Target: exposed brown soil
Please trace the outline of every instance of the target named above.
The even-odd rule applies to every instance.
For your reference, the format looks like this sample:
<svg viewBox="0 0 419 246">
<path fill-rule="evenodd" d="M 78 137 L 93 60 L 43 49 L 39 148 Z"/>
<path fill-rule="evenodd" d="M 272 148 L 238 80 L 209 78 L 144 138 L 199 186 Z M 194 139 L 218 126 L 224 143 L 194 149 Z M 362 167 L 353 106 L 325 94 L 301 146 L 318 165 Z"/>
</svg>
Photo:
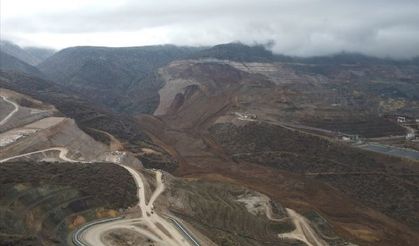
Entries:
<svg viewBox="0 0 419 246">
<path fill-rule="evenodd" d="M 178 161 L 179 167 L 173 174 L 184 177 L 235 183 L 261 192 L 284 205 L 300 212 L 315 210 L 329 221 L 340 236 L 360 245 L 413 245 L 419 240 L 418 231 L 414 225 L 416 190 L 410 190 L 410 185 L 396 177 L 391 179 L 391 183 L 404 190 L 379 189 L 373 178 L 367 175 L 359 178 L 369 183 L 368 188 L 361 192 L 365 184 L 357 186 L 358 182 L 335 179 L 322 176 L 307 176 L 306 173 L 348 173 L 347 178 L 353 179 L 352 172 L 364 172 L 383 174 L 405 174 L 412 171 L 418 172 L 413 163 L 399 159 L 357 150 L 318 137 L 287 130 L 270 124 L 244 123 L 239 127 L 226 124 L 214 125 L 218 117 L 243 103 L 243 94 L 244 88 L 223 91 L 223 96 L 219 98 L 220 92 L 209 94 L 201 90 L 195 92 L 197 96 L 181 101 L 182 105 L 175 106 L 177 111 L 160 118 L 144 116 L 138 118 L 143 130 L 151 136 L 152 140 Z M 199 66 L 203 79 L 203 84 L 207 84 L 205 66 Z M 391 210 L 386 204 L 402 204 L 399 210 Z M 399 192 L 409 194 L 405 199 L 398 199 Z M 195 75 L 191 74 L 182 74 L 187 78 Z M 235 79 L 222 78 L 231 81 Z M 241 73 L 242 78 L 247 76 Z"/>
<path fill-rule="evenodd" d="M 416 163 L 355 150 L 321 138 L 286 131 L 278 126 L 239 123 L 233 127 L 226 125 L 213 125 L 222 117 L 230 117 L 239 111 L 257 114 L 258 120 L 295 123 L 310 122 L 314 125 L 333 130 L 368 136 L 380 136 L 384 134 L 401 134 L 401 129 L 392 122 L 381 121 L 380 115 L 387 113 L 417 115 L 417 101 L 419 97 L 416 82 L 418 77 L 417 67 L 363 65 L 267 64 L 274 72 L 263 72 L 266 64 L 256 64 L 258 73 L 246 71 L 246 64 L 236 64 L 234 68 L 221 62 L 204 63 L 187 61 L 178 61 L 163 69 L 168 75 L 166 83 L 173 79 L 194 82 L 176 93 L 165 114 L 159 118 L 147 115 L 140 116 L 135 120 L 130 116 L 108 111 L 116 101 L 119 106 L 112 108 L 121 112 L 150 113 L 158 106 L 157 92 L 164 83 L 154 70 L 139 81 L 143 88 L 134 86 L 126 94 L 124 89 L 113 83 L 120 71 L 105 69 L 112 74 L 94 74 L 108 65 L 92 62 L 82 71 L 88 78 L 69 93 L 53 84 L 14 74 L 2 75 L 1 85 L 30 95 L 53 104 L 66 115 L 75 119 L 80 126 L 99 140 L 110 143 L 110 137 L 102 132 L 87 130 L 93 128 L 111 134 L 121 141 L 125 149 L 136 153 L 146 167 L 157 167 L 170 171 L 179 176 L 194 179 L 228 182 L 245 186 L 261 192 L 284 205 L 300 212 L 316 211 L 327 219 L 339 235 L 352 242 L 363 245 L 415 245 L 419 240 L 417 225 L 418 184 Z M 86 95 L 101 88 L 101 93 L 91 100 L 83 99 L 74 95 Z M 141 153 L 143 148 L 151 148 L 156 152 Z M 365 121 L 359 121 L 369 115 L 373 117 Z M 95 86 L 97 77 L 102 84 Z M 414 172 L 414 176 L 406 176 L 410 172 Z M 112 93 L 117 88 L 121 93 Z"/>
<path fill-rule="evenodd" d="M 192 178 L 199 178 L 210 181 L 216 181 L 229 182 L 245 186 L 263 193 L 287 207 L 293 208 L 300 212 L 314 210 L 319 212 L 331 223 L 338 234 L 350 241 L 364 245 L 395 245 L 401 242 L 405 245 L 413 245 L 419 239 L 417 231 L 392 218 L 376 210 L 377 204 L 364 203 L 353 196 L 349 196 L 337 188 L 343 188 L 338 186 L 332 187 L 330 182 L 321 182 L 305 176 L 304 171 L 292 170 L 287 171 L 281 168 L 265 165 L 249 162 L 244 159 L 232 159 L 227 147 L 220 144 L 209 134 L 199 134 L 197 129 L 181 130 L 168 127 L 159 119 L 148 116 L 138 118 L 144 130 L 152 136 L 153 141 L 177 159 L 179 167 L 173 174 L 183 177 Z M 285 145 L 294 143 L 293 134 L 289 133 L 285 138 L 277 138 L 266 132 L 267 139 L 278 140 L 286 140 Z M 379 155 L 374 157 L 378 163 L 387 163 L 390 159 Z M 238 143 L 230 146 L 245 146 L 250 139 L 240 139 Z M 325 141 L 325 146 L 331 147 L 330 154 L 337 145 Z M 347 149 L 348 161 L 353 159 L 352 150 Z M 319 144 L 307 143 L 305 149 Z M 255 138 L 258 134 L 252 130 L 249 134 Z M 313 140 L 323 142 L 324 140 L 313 137 Z M 265 139 L 259 144 L 268 145 Z M 323 171 L 328 170 L 327 166 L 321 165 L 319 167 L 326 167 Z M 224 133 L 224 137 L 232 136 Z M 302 148 L 299 153 L 305 153 Z M 366 154 L 367 159 L 372 157 Z M 255 143 L 249 142 L 250 146 Z M 324 156 L 325 152 L 319 155 Z M 380 170 L 385 167 L 378 167 Z M 338 151 L 335 155 L 340 155 Z"/>
</svg>

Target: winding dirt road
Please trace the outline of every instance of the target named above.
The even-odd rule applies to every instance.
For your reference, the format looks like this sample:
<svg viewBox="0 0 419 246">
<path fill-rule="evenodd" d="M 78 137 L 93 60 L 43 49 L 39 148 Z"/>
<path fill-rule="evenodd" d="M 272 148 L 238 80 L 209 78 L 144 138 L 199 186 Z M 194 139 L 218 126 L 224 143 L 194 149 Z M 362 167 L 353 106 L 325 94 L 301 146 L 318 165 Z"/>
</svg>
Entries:
<svg viewBox="0 0 419 246">
<path fill-rule="evenodd" d="M 132 168 L 118 163 L 114 163 L 126 169 L 133 177 L 137 186 L 137 195 L 139 201 L 137 205 L 141 211 L 139 218 L 129 219 L 121 219 L 104 223 L 96 224 L 87 228 L 82 228 L 82 231 L 78 233 L 83 244 L 84 245 L 101 246 L 107 245 L 104 241 L 104 235 L 108 232 L 113 230 L 122 229 L 130 230 L 143 236 L 144 238 L 152 240 L 160 245 L 181 246 L 190 245 L 189 241 L 176 229 L 174 225 L 161 217 L 154 211 L 154 203 L 156 200 L 165 189 L 162 179 L 162 174 L 160 171 L 156 171 L 156 189 L 152 194 L 148 203 L 146 203 L 146 198 L 143 180 L 140 174 Z M 10 157 L 0 160 L 1 163 L 36 154 L 52 151 L 59 151 L 59 158 L 68 162 L 79 162 L 79 161 L 68 158 L 67 155 L 69 151 L 67 148 L 59 147 L 53 147 L 45 149 L 31 152 Z"/>
<path fill-rule="evenodd" d="M 294 231 L 287 233 L 279 234 L 280 239 L 281 238 L 298 240 L 305 243 L 306 245 L 311 246 L 326 246 L 329 244 L 326 242 L 318 236 L 314 229 L 310 226 L 306 218 L 305 218 L 293 210 L 288 208 L 287 207 L 286 211 L 296 227 Z"/>
<path fill-rule="evenodd" d="M 5 124 L 19 109 L 20 108 L 18 104 L 14 102 L 9 100 L 7 97 L 3 96 L 1 96 L 3 100 L 13 105 L 14 107 L 14 108 L 5 118 L 0 121 L 0 126 Z"/>
<path fill-rule="evenodd" d="M 290 239 L 297 240 L 303 242 L 309 246 L 326 246 L 329 244 L 323 240 L 312 227 L 309 223 L 307 219 L 293 210 L 288 208 L 286 208 L 289 217 L 292 221 L 296 229 L 291 232 L 278 234 L 278 236 L 283 239 Z M 266 215 L 270 220 L 279 222 L 283 222 L 289 218 L 286 217 L 278 219 L 273 217 L 273 213 L 271 205 L 266 205 Z"/>
<path fill-rule="evenodd" d="M 157 185 L 156 189 L 153 193 L 151 197 L 147 206 L 149 208 L 153 205 L 155 201 L 158 197 L 164 190 L 165 189 L 164 185 L 162 181 L 162 173 L 159 171 L 157 171 L 156 174 L 156 179 Z"/>
<path fill-rule="evenodd" d="M 59 151 L 59 158 L 65 161 L 70 162 L 79 162 L 79 161 L 68 158 L 67 155 L 69 151 L 67 148 L 59 147 L 54 147 L 50 148 L 37 151 L 27 153 L 10 157 L 0 160 L 0 164 L 1 163 L 16 159 L 23 157 L 26 157 L 31 155 L 36 154 L 42 153 L 50 151 Z"/>
<path fill-rule="evenodd" d="M 107 244 L 104 241 L 104 235 L 108 232 L 119 229 L 126 229 L 142 235 L 144 237 L 152 240 L 160 245 L 174 245 L 172 246 L 190 245 L 188 241 L 179 232 L 175 227 L 157 214 L 154 210 L 154 202 L 165 189 L 162 180 L 162 175 L 160 171 L 156 171 L 156 180 L 157 186 L 151 197 L 150 201 L 146 204 L 146 199 L 143 180 L 137 171 L 127 166 L 121 165 L 124 168 L 132 175 L 137 186 L 138 192 L 137 194 L 139 201 L 137 205 L 141 210 L 141 215 L 139 218 L 129 219 L 123 219 L 107 223 L 99 224 L 90 227 L 79 233 L 80 235 L 80 239 L 85 245 L 103 246 Z"/>
<path fill-rule="evenodd" d="M 190 245 L 190 242 L 177 230 L 176 226 L 159 216 L 154 210 L 154 203 L 160 195 L 164 192 L 165 188 L 162 178 L 162 173 L 159 171 L 155 171 L 156 185 L 156 189 L 152 194 L 148 203 L 146 201 L 145 187 L 141 175 L 135 170 L 130 167 L 123 164 L 121 160 L 126 153 L 118 151 L 113 151 L 117 154 L 115 159 L 111 162 L 126 169 L 134 179 L 137 186 L 138 206 L 141 212 L 137 218 L 123 219 L 124 218 L 93 224 L 90 226 L 83 227 L 77 232 L 80 237 L 80 245 L 90 245 L 95 246 L 108 245 L 104 236 L 107 232 L 119 229 L 129 230 L 140 235 L 144 238 L 153 240 L 158 245 L 164 245 L 177 246 Z M 30 152 L 9 157 L 0 160 L 0 163 L 6 162 L 33 155 L 54 151 L 59 151 L 59 158 L 64 161 L 69 162 L 79 162 L 88 163 L 90 162 L 74 160 L 68 157 L 69 149 L 62 147 L 52 147 L 44 149 Z M 6 96 L 1 96 L 4 101 L 13 105 L 14 109 L 5 117 L 0 121 L 0 125 L 5 124 L 20 108 L 18 104 L 9 100 Z M 118 150 L 121 144 L 109 134 L 108 134 L 115 143 L 113 147 Z"/>
</svg>

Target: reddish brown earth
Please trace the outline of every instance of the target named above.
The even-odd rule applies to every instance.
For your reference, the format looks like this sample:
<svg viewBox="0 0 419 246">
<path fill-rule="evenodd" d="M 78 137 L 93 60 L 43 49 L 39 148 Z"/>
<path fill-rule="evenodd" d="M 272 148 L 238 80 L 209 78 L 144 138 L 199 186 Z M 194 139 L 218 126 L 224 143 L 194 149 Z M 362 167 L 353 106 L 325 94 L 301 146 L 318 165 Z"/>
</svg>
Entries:
<svg viewBox="0 0 419 246">
<path fill-rule="evenodd" d="M 232 158 L 233 152 L 221 144 L 215 135 L 208 130 L 219 120 L 237 110 L 251 109 L 259 98 L 250 102 L 251 107 L 243 103 L 243 98 L 251 96 L 254 91 L 249 92 L 249 87 L 256 87 L 265 92 L 265 96 L 274 97 L 275 93 L 290 96 L 286 89 L 273 89 L 271 84 L 263 78 L 213 65 L 206 66 L 201 64 L 181 71 L 174 70 L 171 75 L 175 78 L 181 77 L 185 79 L 198 80 L 197 85 L 191 90 L 187 89 L 178 94 L 166 114 L 162 116 L 139 115 L 137 118 L 142 130 L 151 138 L 153 142 L 172 156 L 178 162 L 178 167 L 172 174 L 181 177 L 239 184 L 265 194 L 278 203 L 303 213 L 314 209 L 328 220 L 340 236 L 354 243 L 362 245 L 415 245 L 419 240 L 419 229 L 396 216 L 383 213 L 381 207 L 358 198 L 347 186 L 339 187 L 339 183 L 327 182 L 322 179 L 282 168 L 277 168 L 264 163 L 263 158 L 256 162 L 243 159 Z M 377 163 L 375 168 L 367 171 L 380 173 L 398 166 L 409 170 L 415 163 L 354 150 L 354 161 Z M 303 136 L 303 142 L 290 144 L 315 145 L 329 145 L 344 153 L 350 147 L 343 147 L 332 141 L 319 139 L 314 136 L 308 138 Z M 213 86 L 215 82 L 211 76 L 215 68 L 223 71 L 217 81 L 224 81 L 222 85 Z M 337 158 L 338 162 L 347 161 L 322 153 L 318 153 L 320 160 L 333 161 Z M 251 140 L 244 138 L 236 143 L 237 147 L 257 144 Z M 285 137 L 294 141 L 296 132 L 289 131 Z M 311 163 L 322 168 L 328 170 L 322 163 Z M 419 174 L 417 168 L 412 168 L 414 174 Z M 258 132 L 249 132 L 250 135 L 255 134 L 256 139 Z M 349 170 L 357 170 L 349 166 Z M 368 174 L 363 179 L 369 179 Z M 257 156 L 256 151 L 252 156 Z M 339 163 L 344 166 L 349 164 Z"/>
<path fill-rule="evenodd" d="M 138 119 L 151 135 L 154 142 L 171 154 L 179 161 L 179 167 L 173 174 L 177 176 L 192 178 L 199 178 L 205 180 L 227 182 L 242 185 L 266 194 L 274 200 L 279 202 L 286 207 L 292 208 L 302 212 L 309 210 L 316 210 L 332 223 L 337 233 L 343 237 L 363 245 L 414 245 L 419 239 L 419 234 L 407 226 L 350 198 L 338 190 L 321 182 L 307 178 L 302 175 L 294 174 L 276 169 L 242 161 L 237 163 L 228 158 L 222 151 L 221 147 L 216 145 L 213 141 L 190 132 L 172 131 L 154 131 L 147 127 L 147 122 L 159 121 L 148 116 Z M 161 121 L 152 126 L 162 125 Z M 188 140 L 189 145 L 182 142 Z M 190 142 L 191 136 L 194 141 Z"/>
</svg>

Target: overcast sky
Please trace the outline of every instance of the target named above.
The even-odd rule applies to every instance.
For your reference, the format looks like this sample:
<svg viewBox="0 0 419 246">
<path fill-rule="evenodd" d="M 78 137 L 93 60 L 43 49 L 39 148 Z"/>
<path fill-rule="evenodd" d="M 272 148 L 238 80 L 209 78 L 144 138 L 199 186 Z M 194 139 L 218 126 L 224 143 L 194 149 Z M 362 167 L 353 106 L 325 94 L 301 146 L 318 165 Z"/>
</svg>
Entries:
<svg viewBox="0 0 419 246">
<path fill-rule="evenodd" d="M 23 46 L 46 46 L 58 49 L 75 45 L 135 46 L 171 43 L 181 45 L 211 45 L 236 41 L 240 41 L 248 44 L 273 42 L 272 51 L 279 53 L 304 56 L 329 54 L 342 51 L 359 52 L 371 55 L 404 58 L 419 55 L 419 0 L 1 0 L 1 39 L 7 39 Z"/>
</svg>

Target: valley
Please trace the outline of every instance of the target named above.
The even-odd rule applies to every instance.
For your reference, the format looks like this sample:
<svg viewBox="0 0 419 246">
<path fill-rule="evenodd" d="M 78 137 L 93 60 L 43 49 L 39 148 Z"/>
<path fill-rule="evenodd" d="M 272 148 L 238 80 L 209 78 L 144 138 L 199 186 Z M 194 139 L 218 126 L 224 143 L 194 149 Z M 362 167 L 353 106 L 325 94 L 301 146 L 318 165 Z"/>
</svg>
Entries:
<svg viewBox="0 0 419 246">
<path fill-rule="evenodd" d="M 28 239 L 23 235 L 18 237 L 10 236 L 9 241 L 25 245 L 26 239 L 31 244 L 35 242 L 46 244 L 63 244 L 72 242 L 78 245 L 101 245 L 105 236 L 107 243 L 116 243 L 122 238 L 117 231 L 124 230 L 123 235 L 147 242 L 162 245 L 202 245 L 198 242 L 208 242 L 212 241 L 199 232 L 192 233 L 178 218 L 165 212 L 163 217 L 157 214 L 157 210 L 164 209 L 164 204 L 155 207 L 154 203 L 165 190 L 161 171 L 147 171 L 151 177 L 146 179 L 140 162 L 130 153 L 113 150 L 111 145 L 107 146 L 93 139 L 81 131 L 73 121 L 64 117 L 59 117 L 60 113 L 55 107 L 14 91 L 2 89 L 3 105 L 10 105 L 9 111 L 4 113 L 1 137 L 2 149 L 0 162 L 4 170 L 2 180 L 6 184 L 4 192 L 9 192 L 16 187 L 29 185 L 28 189 L 37 191 L 33 201 L 25 201 L 30 208 L 43 216 L 43 206 L 51 206 L 50 201 L 55 198 L 65 202 L 69 198 L 68 205 L 73 207 L 75 202 L 79 202 L 81 206 L 77 210 L 71 209 L 62 214 L 56 215 L 59 222 L 59 229 L 51 230 L 49 226 L 41 223 L 58 223 L 53 221 L 48 221 L 48 217 L 43 220 L 35 216 L 34 220 L 41 224 L 35 229 L 28 225 L 27 219 L 23 218 L 21 228 L 29 227 L 27 233 L 34 235 Z M 113 206 L 106 208 L 100 206 L 107 200 L 89 201 L 89 196 L 83 196 L 84 191 L 69 189 L 67 181 L 59 181 L 59 187 L 53 182 L 31 183 L 32 178 L 26 178 L 33 174 L 35 179 L 52 175 L 47 172 L 42 175 L 36 175 L 49 166 L 60 165 L 56 162 L 65 164 L 69 168 L 83 167 L 83 173 L 90 166 L 96 166 L 100 168 L 111 163 L 124 169 L 132 176 L 137 187 L 137 198 L 139 203 L 122 213 L 115 210 Z M 22 166 L 33 165 L 27 172 L 20 170 L 22 174 L 17 177 L 8 176 L 20 169 L 12 165 Z M 93 222 L 69 234 L 75 228 L 93 218 Z M 154 172 L 155 191 L 150 193 L 150 183 Z M 62 198 L 55 197 L 61 193 L 56 193 L 56 189 L 71 193 L 62 193 Z M 98 175 L 97 185 L 106 186 Z M 109 193 L 103 190 L 105 199 L 109 199 Z M 13 208 L 9 213 L 15 214 L 19 211 Z M 6 202 L 10 199 L 6 196 L 0 200 Z M 112 219 L 101 219 L 102 216 L 111 216 Z M 23 106 L 16 102 L 25 102 Z M 183 190 L 189 190 L 187 185 Z M 127 195 L 127 190 L 122 193 Z M 96 222 L 95 217 L 101 222 Z M 61 212 L 57 206 L 57 212 Z"/>
<path fill-rule="evenodd" d="M 0 241 L 15 245 L 281 245 L 415 245 L 419 240 L 417 205 L 419 200 L 419 168 L 416 154 L 419 111 L 419 67 L 416 61 L 394 61 L 341 54 L 333 57 L 303 58 L 278 56 L 260 46 L 253 47 L 235 43 L 206 47 L 151 46 L 126 48 L 76 47 L 61 50 L 33 66 L 9 54 L 1 57 L 0 88 Z M 386 148 L 401 149 L 397 154 L 387 153 Z"/>
</svg>

